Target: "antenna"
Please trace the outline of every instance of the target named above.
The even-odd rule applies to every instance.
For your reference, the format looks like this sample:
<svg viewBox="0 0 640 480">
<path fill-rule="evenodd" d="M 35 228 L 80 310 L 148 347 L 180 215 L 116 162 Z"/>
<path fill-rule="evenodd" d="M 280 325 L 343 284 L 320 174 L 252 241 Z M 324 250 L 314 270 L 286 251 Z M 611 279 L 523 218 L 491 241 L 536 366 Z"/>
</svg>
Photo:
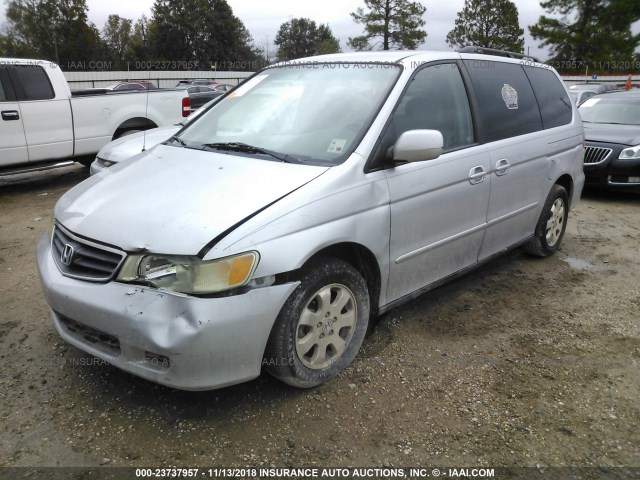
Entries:
<svg viewBox="0 0 640 480">
<path fill-rule="evenodd" d="M 148 113 L 150 82 L 150 71 L 151 70 L 147 69 L 147 75 L 146 96 L 145 117 L 147 120 L 148 118 Z M 146 127 L 143 131 L 143 141 L 142 152 L 146 152 L 146 129 L 147 131 Z"/>
</svg>

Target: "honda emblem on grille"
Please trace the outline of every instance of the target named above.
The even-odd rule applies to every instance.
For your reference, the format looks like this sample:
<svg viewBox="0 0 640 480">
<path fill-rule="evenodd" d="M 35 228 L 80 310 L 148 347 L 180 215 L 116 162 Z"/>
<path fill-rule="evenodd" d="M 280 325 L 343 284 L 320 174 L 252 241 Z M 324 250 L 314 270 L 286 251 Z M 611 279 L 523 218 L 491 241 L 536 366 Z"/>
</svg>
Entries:
<svg viewBox="0 0 640 480">
<path fill-rule="evenodd" d="M 65 244 L 61 255 L 60 259 L 62 263 L 68 266 L 71 265 L 73 259 L 74 251 L 74 247 L 68 244 Z"/>
</svg>

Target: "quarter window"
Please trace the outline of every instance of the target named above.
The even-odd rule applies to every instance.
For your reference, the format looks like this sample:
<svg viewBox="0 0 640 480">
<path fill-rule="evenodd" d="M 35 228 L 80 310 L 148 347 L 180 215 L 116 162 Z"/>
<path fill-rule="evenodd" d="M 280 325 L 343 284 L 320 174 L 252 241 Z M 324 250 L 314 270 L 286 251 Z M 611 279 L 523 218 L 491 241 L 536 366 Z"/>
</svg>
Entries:
<svg viewBox="0 0 640 480">
<path fill-rule="evenodd" d="M 573 114 L 571 102 L 561 82 L 551 70 L 535 67 L 525 67 L 524 70 L 532 85 L 538 102 L 542 118 L 542 122 L 545 129 L 551 128 L 571 123 Z M 589 96 L 583 96 L 584 100 Z"/>
<path fill-rule="evenodd" d="M 478 108 L 479 128 L 482 133 L 483 141 L 488 142 L 504 139 L 542 130 L 542 122 L 539 108 L 530 83 L 522 67 L 518 64 L 486 61 L 477 61 L 465 60 L 465 65 L 469 74 L 477 98 Z"/>
</svg>

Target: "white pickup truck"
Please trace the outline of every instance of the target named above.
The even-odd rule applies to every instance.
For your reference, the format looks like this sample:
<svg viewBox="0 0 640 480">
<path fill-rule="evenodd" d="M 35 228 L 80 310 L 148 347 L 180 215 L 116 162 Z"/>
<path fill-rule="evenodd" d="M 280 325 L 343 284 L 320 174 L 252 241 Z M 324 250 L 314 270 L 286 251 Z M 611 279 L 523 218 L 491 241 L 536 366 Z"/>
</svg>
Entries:
<svg viewBox="0 0 640 480">
<path fill-rule="evenodd" d="M 162 89 L 120 93 L 97 89 L 72 92 L 60 68 L 55 64 L 47 61 L 0 58 L 0 174 L 31 171 L 75 161 L 89 165 L 101 147 L 116 138 L 135 131 L 175 124 L 191 113 L 187 90 Z"/>
</svg>

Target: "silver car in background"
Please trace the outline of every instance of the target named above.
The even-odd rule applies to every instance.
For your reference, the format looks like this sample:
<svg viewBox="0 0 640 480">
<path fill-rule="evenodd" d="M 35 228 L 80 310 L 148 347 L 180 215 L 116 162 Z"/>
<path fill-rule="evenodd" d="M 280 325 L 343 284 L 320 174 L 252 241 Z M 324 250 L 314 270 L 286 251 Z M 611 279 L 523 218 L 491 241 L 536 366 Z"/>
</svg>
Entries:
<svg viewBox="0 0 640 480">
<path fill-rule="evenodd" d="M 77 185 L 57 201 L 53 230 L 39 241 L 37 255 L 40 278 L 56 330 L 69 343 L 138 376 L 179 389 L 198 390 L 222 387 L 256 378 L 263 368 L 284 382 L 299 387 L 313 387 L 333 378 L 351 363 L 361 346 L 370 319 L 519 245 L 533 255 L 548 256 L 557 251 L 565 230 L 569 208 L 578 201 L 583 184 L 583 124 L 556 71 L 531 60 L 471 53 L 394 51 L 339 54 L 315 57 L 271 66 L 256 74 L 168 140 Z"/>
</svg>

